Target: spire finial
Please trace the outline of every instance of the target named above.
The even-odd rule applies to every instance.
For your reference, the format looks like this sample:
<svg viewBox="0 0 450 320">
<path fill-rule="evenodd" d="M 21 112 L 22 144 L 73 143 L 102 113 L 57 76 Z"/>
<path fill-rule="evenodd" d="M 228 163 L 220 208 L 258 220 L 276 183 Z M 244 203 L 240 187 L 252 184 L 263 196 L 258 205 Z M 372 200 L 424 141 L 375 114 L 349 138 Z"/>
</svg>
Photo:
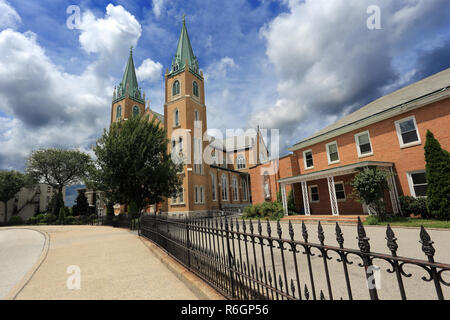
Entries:
<svg viewBox="0 0 450 320">
<path fill-rule="evenodd" d="M 130 47 L 130 54 L 134 53 L 133 52 L 133 50 L 134 48 L 132 44 Z"/>
<path fill-rule="evenodd" d="M 185 20 L 186 14 L 183 14 L 182 19 L 183 24 L 185 24 Z"/>
</svg>

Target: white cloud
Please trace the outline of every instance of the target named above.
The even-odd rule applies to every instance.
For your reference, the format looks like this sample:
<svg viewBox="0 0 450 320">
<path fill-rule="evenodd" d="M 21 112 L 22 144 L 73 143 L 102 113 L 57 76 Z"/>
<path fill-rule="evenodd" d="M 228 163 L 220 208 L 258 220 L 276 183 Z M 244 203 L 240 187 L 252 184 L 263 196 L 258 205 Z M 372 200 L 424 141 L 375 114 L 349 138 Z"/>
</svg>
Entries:
<svg viewBox="0 0 450 320">
<path fill-rule="evenodd" d="M 141 34 L 141 28 L 137 20 L 120 6 L 108 5 L 105 18 L 96 19 L 88 12 L 88 19 L 83 21 L 80 39 L 81 46 L 88 52 L 98 53 L 98 58 L 80 73 L 76 75 L 65 72 L 63 68 L 53 63 L 37 40 L 37 35 L 30 31 L 22 33 L 9 29 L 0 32 L 0 51 L 2 55 L 0 62 L 0 112 L 7 116 L 0 116 L 0 168 L 22 168 L 24 158 L 35 148 L 55 146 L 69 148 L 78 148 L 87 152 L 108 125 L 111 109 L 111 99 L 114 82 L 110 74 L 112 65 L 120 69 L 125 65 L 129 50 L 128 44 L 136 44 Z M 141 71 L 145 76 L 151 78 L 158 68 L 162 68 L 159 63 L 154 63 L 155 70 L 152 74 L 149 61 L 144 61 Z"/>
<path fill-rule="evenodd" d="M 387 0 L 308 0 L 304 1 L 288 0 L 289 12 L 281 14 L 261 29 L 261 35 L 267 42 L 267 55 L 280 79 L 277 88 L 279 99 L 275 104 L 253 114 L 250 123 L 284 130 L 286 139 L 298 139 L 313 132 L 304 132 L 305 123 L 309 128 L 314 122 L 315 130 L 324 127 L 331 121 L 359 107 L 380 95 L 386 87 L 390 86 L 394 89 L 404 82 L 392 64 L 393 57 L 425 47 L 436 37 L 436 30 L 445 26 L 445 0 L 405 0 L 400 3 Z M 369 16 L 366 11 L 367 7 L 374 4 L 379 5 L 381 9 L 382 30 L 367 30 L 366 21 Z M 420 18 L 432 16 L 434 20 L 419 24 Z"/>
<path fill-rule="evenodd" d="M 21 18 L 14 8 L 6 1 L 4 0 L 0 0 L 0 29 L 7 28 L 16 28 L 21 22 Z"/>
<path fill-rule="evenodd" d="M 209 80 L 217 80 L 226 78 L 228 70 L 232 69 L 237 67 L 233 59 L 227 56 L 227 57 L 222 58 L 219 62 L 216 61 L 210 64 L 207 69 L 205 73 L 205 78 Z"/>
<path fill-rule="evenodd" d="M 115 55 L 119 52 L 123 53 L 128 51 L 131 45 L 136 46 L 137 42 L 141 35 L 142 30 L 140 24 L 133 15 L 132 15 L 121 6 L 116 6 L 109 4 L 107 5 L 105 18 L 97 19 L 92 12 L 88 11 L 83 15 L 80 27 L 81 33 L 79 40 L 84 50 L 89 53 L 98 53 L 110 56 Z"/>
<path fill-rule="evenodd" d="M 152 1 L 152 5 L 153 11 L 155 16 L 158 17 L 162 14 L 162 12 L 164 9 L 166 2 L 165 0 L 154 0 Z"/>
<path fill-rule="evenodd" d="M 154 61 L 150 59 L 146 59 L 142 62 L 141 66 L 136 69 L 136 71 L 137 77 L 139 81 L 148 80 L 152 82 L 155 81 L 159 80 L 161 77 L 163 67 L 161 63 Z"/>
</svg>

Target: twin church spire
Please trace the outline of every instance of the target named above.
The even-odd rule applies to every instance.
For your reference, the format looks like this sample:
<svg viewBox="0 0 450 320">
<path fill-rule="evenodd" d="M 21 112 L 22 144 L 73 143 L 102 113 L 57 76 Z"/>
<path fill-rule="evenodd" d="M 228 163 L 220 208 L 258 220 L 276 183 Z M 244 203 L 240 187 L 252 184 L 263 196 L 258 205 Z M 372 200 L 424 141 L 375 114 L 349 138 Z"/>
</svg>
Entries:
<svg viewBox="0 0 450 320">
<path fill-rule="evenodd" d="M 190 71 L 199 76 L 199 66 L 197 58 L 193 52 L 185 22 L 185 15 L 183 15 L 182 28 L 176 52 L 172 62 L 172 67 L 170 73 L 172 75 L 184 71 L 186 66 L 186 62 L 188 63 Z M 138 85 L 133 58 L 133 47 L 131 47 L 129 57 L 121 83 L 114 91 L 113 100 L 121 99 L 126 97 L 130 97 L 145 104 L 145 94 L 143 95 Z"/>
</svg>

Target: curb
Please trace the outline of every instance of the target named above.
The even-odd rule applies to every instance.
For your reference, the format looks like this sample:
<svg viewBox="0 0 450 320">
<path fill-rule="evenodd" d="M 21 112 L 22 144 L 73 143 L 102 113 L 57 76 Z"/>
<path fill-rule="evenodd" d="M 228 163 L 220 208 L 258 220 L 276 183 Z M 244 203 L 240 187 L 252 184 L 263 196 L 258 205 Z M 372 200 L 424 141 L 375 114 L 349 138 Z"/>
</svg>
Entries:
<svg viewBox="0 0 450 320">
<path fill-rule="evenodd" d="M 136 235 L 147 248 L 155 254 L 159 261 L 160 261 L 179 279 L 201 300 L 226 300 L 224 297 L 211 287 L 181 264 L 173 258 L 166 252 L 161 248 L 147 239 L 143 237 Z"/>
<path fill-rule="evenodd" d="M 16 230 L 20 229 L 29 230 L 35 231 L 41 233 L 45 238 L 44 244 L 40 256 L 36 262 L 20 281 L 15 285 L 3 299 L 6 300 L 15 300 L 17 296 L 29 282 L 34 275 L 40 267 L 46 258 L 49 250 L 50 238 L 49 234 L 44 231 L 38 230 L 31 228 L 25 228 L 8 228 L 3 230 Z"/>
</svg>

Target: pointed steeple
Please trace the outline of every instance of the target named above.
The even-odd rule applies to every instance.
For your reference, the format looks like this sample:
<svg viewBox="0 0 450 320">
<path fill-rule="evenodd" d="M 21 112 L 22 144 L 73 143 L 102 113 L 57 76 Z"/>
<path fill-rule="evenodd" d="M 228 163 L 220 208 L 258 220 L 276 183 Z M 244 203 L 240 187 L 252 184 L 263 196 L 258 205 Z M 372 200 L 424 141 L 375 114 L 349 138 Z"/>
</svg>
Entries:
<svg viewBox="0 0 450 320">
<path fill-rule="evenodd" d="M 130 48 L 130 53 L 126 68 L 121 82 L 118 88 L 117 99 L 122 98 L 127 96 L 135 99 L 139 101 L 143 100 L 142 98 L 141 91 L 138 85 L 135 69 L 133 58 L 133 47 Z"/>
<path fill-rule="evenodd" d="M 197 59 L 194 54 L 190 41 L 185 21 L 185 15 L 183 15 L 183 23 L 181 32 L 177 48 L 176 53 L 172 61 L 172 68 L 170 73 L 176 73 L 185 69 L 186 65 L 186 60 L 188 63 L 189 69 L 196 74 L 199 74 L 199 67 Z"/>
</svg>

